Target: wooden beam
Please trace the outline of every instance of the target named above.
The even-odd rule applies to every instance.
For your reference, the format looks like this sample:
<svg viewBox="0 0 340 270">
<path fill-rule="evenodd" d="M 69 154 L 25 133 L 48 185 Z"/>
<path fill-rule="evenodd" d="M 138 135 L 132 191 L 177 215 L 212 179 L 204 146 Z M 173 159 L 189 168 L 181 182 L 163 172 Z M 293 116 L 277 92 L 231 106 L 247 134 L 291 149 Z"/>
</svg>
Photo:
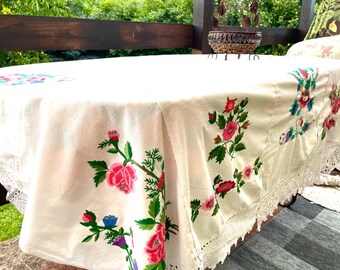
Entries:
<svg viewBox="0 0 340 270">
<path fill-rule="evenodd" d="M 194 0 L 193 21 L 193 48 L 202 51 L 202 53 L 208 53 L 212 51 L 208 43 L 208 34 L 211 29 L 212 31 L 213 23 L 214 0 Z"/>
<path fill-rule="evenodd" d="M 7 199 L 6 201 L 7 190 L 3 187 L 1 183 L 0 184 L 0 206 L 1 206 L 8 203 Z"/>
<path fill-rule="evenodd" d="M 187 48 L 192 47 L 192 43 L 193 29 L 192 25 L 154 23 L 144 23 L 124 21 L 116 21 L 50 17 L 7 15 L 0 15 L 0 50 L 72 50 L 96 50 L 119 49 L 140 49 L 163 48 Z"/>
<path fill-rule="evenodd" d="M 315 0 L 302 0 L 302 4 L 301 11 L 300 15 L 299 28 L 305 36 L 306 32 L 307 33 L 310 26 L 312 22 L 314 16 Z"/>
</svg>

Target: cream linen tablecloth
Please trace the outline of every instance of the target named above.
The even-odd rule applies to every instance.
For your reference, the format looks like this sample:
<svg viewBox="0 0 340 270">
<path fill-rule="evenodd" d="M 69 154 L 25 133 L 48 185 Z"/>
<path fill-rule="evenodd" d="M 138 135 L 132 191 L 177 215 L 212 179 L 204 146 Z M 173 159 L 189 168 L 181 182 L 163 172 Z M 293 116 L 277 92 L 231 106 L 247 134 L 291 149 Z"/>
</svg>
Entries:
<svg viewBox="0 0 340 270">
<path fill-rule="evenodd" d="M 242 56 L 240 60 L 230 55 L 227 62 L 222 55 L 216 60 L 204 55 L 136 57 L 41 64 L 4 68 L 0 69 L 0 181 L 9 191 L 9 197 L 25 214 L 20 239 L 20 247 L 24 252 L 57 262 L 90 269 L 173 269 L 186 270 L 212 268 L 230 252 L 230 247 L 250 230 L 255 222 L 260 225 L 280 202 L 304 187 L 318 182 L 321 169 L 339 148 L 340 130 L 340 61 L 317 58 L 260 56 L 260 60 L 248 60 L 248 56 Z M 332 164 L 337 167 L 340 163 L 337 158 Z"/>
</svg>

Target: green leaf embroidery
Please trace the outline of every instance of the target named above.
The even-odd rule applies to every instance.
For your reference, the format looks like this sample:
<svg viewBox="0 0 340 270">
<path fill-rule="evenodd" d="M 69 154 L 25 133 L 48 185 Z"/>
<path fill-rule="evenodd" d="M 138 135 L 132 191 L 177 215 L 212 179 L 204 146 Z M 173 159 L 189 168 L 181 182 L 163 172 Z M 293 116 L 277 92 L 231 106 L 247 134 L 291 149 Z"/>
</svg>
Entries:
<svg viewBox="0 0 340 270">
<path fill-rule="evenodd" d="M 143 270 L 159 270 L 160 268 L 158 267 L 162 267 L 161 264 L 149 264 L 151 265 L 146 265 Z"/>
<path fill-rule="evenodd" d="M 101 171 L 106 170 L 108 169 L 107 165 L 105 161 L 99 161 L 93 160 L 95 161 L 88 161 L 88 163 L 91 167 L 97 171 Z"/>
<path fill-rule="evenodd" d="M 114 148 L 111 148 L 106 152 L 110 153 L 115 154 L 119 152 L 118 149 Z"/>
<path fill-rule="evenodd" d="M 165 211 L 165 207 L 163 207 L 161 213 L 160 219 L 160 223 L 163 223 L 165 220 L 166 216 Z"/>
<path fill-rule="evenodd" d="M 124 153 L 127 159 L 131 159 L 132 157 L 132 151 L 131 144 L 128 142 L 126 142 L 124 149 Z"/>
<path fill-rule="evenodd" d="M 153 218 L 156 218 L 160 211 L 160 203 L 159 196 L 158 196 L 152 200 L 149 205 L 149 212 L 148 210 L 149 215 Z"/>
<path fill-rule="evenodd" d="M 219 164 L 224 160 L 226 153 L 226 149 L 225 147 L 221 147 L 219 152 L 218 153 L 217 158 L 216 156 L 216 160 Z"/>
<path fill-rule="evenodd" d="M 239 120 L 240 122 L 244 122 L 247 118 L 248 116 L 248 112 L 243 112 L 245 113 L 242 113 Z"/>
<path fill-rule="evenodd" d="M 191 215 L 191 219 L 193 223 L 194 223 L 199 213 L 199 211 L 197 210 L 192 210 Z"/>
<path fill-rule="evenodd" d="M 242 140 L 244 133 L 243 131 L 242 133 L 238 134 L 235 138 L 235 144 L 237 144 Z"/>
<path fill-rule="evenodd" d="M 98 186 L 98 185 L 104 181 L 106 177 L 107 170 L 103 171 L 97 171 L 93 179 L 94 179 L 95 185 L 97 188 Z"/>
<path fill-rule="evenodd" d="M 213 216 L 217 215 L 217 214 L 219 210 L 219 204 L 217 203 L 216 202 L 212 215 Z"/>
<path fill-rule="evenodd" d="M 209 154 L 208 161 L 214 159 L 218 154 L 221 148 L 225 148 L 222 146 L 218 146 L 216 147 L 212 150 L 211 150 Z"/>
<path fill-rule="evenodd" d="M 242 143 L 240 143 L 235 146 L 235 151 L 238 152 L 246 149 L 245 145 Z"/>
<path fill-rule="evenodd" d="M 107 146 L 112 145 L 113 145 L 113 142 L 110 140 L 106 140 L 102 142 L 98 145 L 98 148 L 102 149 Z"/>
<path fill-rule="evenodd" d="M 95 239 L 94 240 L 95 242 L 99 239 L 100 233 L 99 232 L 95 234 Z"/>
<path fill-rule="evenodd" d="M 139 220 L 135 221 L 141 230 L 152 230 L 156 224 L 157 224 L 155 220 L 151 218 L 145 218 L 147 219 Z"/>
<path fill-rule="evenodd" d="M 91 240 L 93 236 L 94 235 L 89 235 L 82 240 L 83 243 L 91 241 Z"/>
<path fill-rule="evenodd" d="M 254 164 L 255 166 L 259 163 L 260 159 L 260 155 L 256 160 Z"/>
<path fill-rule="evenodd" d="M 190 204 L 190 206 L 192 210 L 196 210 L 200 208 L 200 204 L 201 204 L 200 200 L 196 199 L 194 200 L 192 200 Z"/>
<path fill-rule="evenodd" d="M 220 129 L 224 129 L 226 127 L 227 121 L 223 115 L 219 115 L 218 124 L 218 125 Z"/>
</svg>

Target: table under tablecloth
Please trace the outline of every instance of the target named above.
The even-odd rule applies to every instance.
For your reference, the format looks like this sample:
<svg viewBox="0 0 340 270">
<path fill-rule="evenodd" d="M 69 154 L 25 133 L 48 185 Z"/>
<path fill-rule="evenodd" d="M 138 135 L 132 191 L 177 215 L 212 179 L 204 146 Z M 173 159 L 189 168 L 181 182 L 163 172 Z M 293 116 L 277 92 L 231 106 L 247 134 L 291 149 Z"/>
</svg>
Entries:
<svg viewBox="0 0 340 270">
<path fill-rule="evenodd" d="M 317 183 L 323 166 L 340 166 L 339 158 L 332 159 L 340 150 L 340 123 L 340 61 L 313 57 L 261 56 L 259 60 L 242 55 L 240 60 L 230 55 L 225 62 L 223 56 L 213 57 L 206 55 L 173 55 L 73 61 L 0 68 L 0 181 L 9 191 L 9 197 L 25 213 L 20 239 L 20 247 L 24 252 L 57 262 L 90 269 L 175 269 L 186 270 L 212 268 L 226 257 L 233 245 L 250 230 L 256 222 L 259 226 L 275 209 L 279 203 L 306 186 Z"/>
</svg>

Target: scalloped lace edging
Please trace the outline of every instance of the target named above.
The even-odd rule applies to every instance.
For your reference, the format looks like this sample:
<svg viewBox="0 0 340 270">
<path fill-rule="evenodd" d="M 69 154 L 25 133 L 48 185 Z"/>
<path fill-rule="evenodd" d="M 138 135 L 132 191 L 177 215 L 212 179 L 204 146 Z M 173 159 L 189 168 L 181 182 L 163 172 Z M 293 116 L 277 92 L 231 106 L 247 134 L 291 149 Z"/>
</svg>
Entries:
<svg viewBox="0 0 340 270">
<path fill-rule="evenodd" d="M 246 225 L 243 229 L 242 240 L 252 230 L 255 223 L 257 224 L 257 230 L 260 230 L 262 223 L 266 221 L 270 215 L 271 217 L 280 203 L 284 203 L 291 195 L 295 195 L 300 192 L 306 187 L 315 184 L 320 183 L 320 172 L 322 167 L 325 163 L 320 161 L 320 156 L 323 155 L 323 151 L 319 150 L 310 157 L 300 169 L 296 172 L 286 176 L 278 181 L 275 186 L 268 191 L 263 195 L 261 197 L 258 210 L 254 219 L 248 218 L 254 221 Z M 220 236 L 204 246 L 198 257 L 203 259 L 203 267 L 198 267 L 199 270 L 209 268 L 214 269 L 219 262 L 223 262 L 230 253 L 232 245 L 237 244 L 239 238 L 232 242 L 228 242 L 227 234 L 233 234 L 235 233 L 240 234 L 240 229 L 239 225 L 233 229 L 227 226 L 223 231 Z M 330 152 L 334 153 L 334 149 L 327 152 L 333 156 L 335 156 Z M 339 165 L 339 159 L 337 159 L 335 166 Z M 339 151 L 340 147 L 336 147 L 337 151 Z"/>
<path fill-rule="evenodd" d="M 322 166 L 321 173 L 326 174 L 330 174 L 332 170 L 333 170 L 336 168 L 340 170 L 340 145 L 335 143 L 331 144 L 330 142 L 327 148 L 328 148 L 323 155 L 322 162 Z"/>
<path fill-rule="evenodd" d="M 19 190 L 16 182 L 15 167 L 15 158 L 11 156 L 7 156 L 4 160 L 0 162 L 0 181 L 7 191 L 7 195 L 6 198 L 9 202 L 10 201 L 23 215 L 25 210 L 27 202 L 27 195 Z"/>
</svg>

